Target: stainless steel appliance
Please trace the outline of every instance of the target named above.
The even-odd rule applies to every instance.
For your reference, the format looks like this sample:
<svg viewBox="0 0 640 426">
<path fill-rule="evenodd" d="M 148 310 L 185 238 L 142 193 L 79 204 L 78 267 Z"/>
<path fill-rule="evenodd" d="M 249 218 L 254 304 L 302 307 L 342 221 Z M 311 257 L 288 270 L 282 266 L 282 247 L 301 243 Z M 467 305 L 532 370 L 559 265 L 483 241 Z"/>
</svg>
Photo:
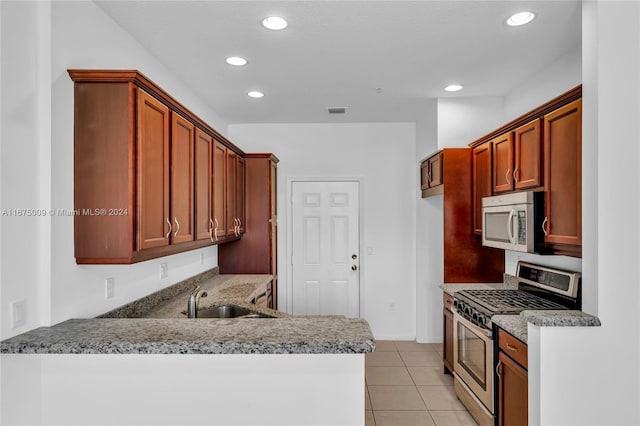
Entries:
<svg viewBox="0 0 640 426">
<path fill-rule="evenodd" d="M 536 212 L 540 211 L 539 204 L 543 202 L 543 193 L 528 191 L 482 198 L 482 244 L 486 246 L 516 251 L 534 253 L 543 235 L 543 224 L 537 225 L 535 221 Z"/>
<path fill-rule="evenodd" d="M 516 274 L 519 289 L 495 289 L 463 290 L 455 293 L 453 306 L 454 316 L 454 385 L 456 394 L 479 425 L 496 425 L 496 412 L 494 390 L 494 349 L 491 316 L 499 314 L 517 314 L 524 310 L 546 310 L 581 309 L 580 282 L 582 274 L 527 263 L 519 261 Z"/>
</svg>

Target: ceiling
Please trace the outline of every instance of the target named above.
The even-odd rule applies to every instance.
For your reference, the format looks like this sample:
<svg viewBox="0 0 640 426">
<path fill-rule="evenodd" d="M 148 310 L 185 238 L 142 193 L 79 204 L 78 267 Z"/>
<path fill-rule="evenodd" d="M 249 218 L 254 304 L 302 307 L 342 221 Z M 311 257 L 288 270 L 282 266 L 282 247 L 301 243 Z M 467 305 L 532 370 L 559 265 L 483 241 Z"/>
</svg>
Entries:
<svg viewBox="0 0 640 426">
<path fill-rule="evenodd" d="M 98 5 L 180 79 L 197 93 L 229 124 L 249 123 L 344 122 L 411 122 L 417 120 L 426 98 L 503 96 L 549 64 L 581 43 L 581 1 L 401 1 L 337 1 L 333 0 L 311 1 L 95 1 Z M 504 22 L 511 13 L 532 9 L 538 16 L 533 22 L 522 27 L 508 27 Z M 269 14 L 287 18 L 290 26 L 280 31 L 268 31 L 261 26 L 260 21 Z M 250 62 L 244 67 L 232 67 L 224 61 L 229 56 L 243 56 Z M 444 92 L 443 87 L 452 83 L 464 84 L 464 90 L 454 93 Z M 348 107 L 345 115 L 329 115 L 326 107 Z M 260 90 L 266 94 L 262 99 L 248 98 L 249 90 Z"/>
</svg>

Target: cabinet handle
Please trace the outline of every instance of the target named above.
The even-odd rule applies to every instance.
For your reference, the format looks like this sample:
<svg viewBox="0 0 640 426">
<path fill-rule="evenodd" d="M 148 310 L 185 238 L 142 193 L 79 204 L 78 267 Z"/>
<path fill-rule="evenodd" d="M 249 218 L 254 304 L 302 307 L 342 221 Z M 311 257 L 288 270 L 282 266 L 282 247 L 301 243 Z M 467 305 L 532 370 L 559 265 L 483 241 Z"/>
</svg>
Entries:
<svg viewBox="0 0 640 426">
<path fill-rule="evenodd" d="M 506 345 L 507 349 L 508 349 L 513 352 L 518 352 L 518 349 L 515 347 L 507 343 Z"/>
<path fill-rule="evenodd" d="M 240 233 L 240 229 L 242 225 L 241 222 L 240 218 L 238 218 L 238 233 Z"/>
<path fill-rule="evenodd" d="M 167 216 L 166 221 L 169 226 L 169 230 L 165 237 L 166 238 L 168 239 L 172 231 L 172 226 L 170 221 L 168 217 Z"/>
<path fill-rule="evenodd" d="M 517 185 L 518 181 L 517 174 L 518 170 L 517 166 L 514 170 L 513 175 L 514 181 Z"/>
<path fill-rule="evenodd" d="M 175 222 L 177 227 L 175 233 L 174 232 L 174 237 L 176 237 L 178 235 L 180 227 L 179 223 L 177 219 L 177 217 L 174 217 Z"/>
<path fill-rule="evenodd" d="M 209 222 L 210 227 L 209 230 L 209 235 L 210 239 L 212 242 L 214 241 L 213 236 L 213 230 L 214 228 L 213 221 L 210 217 Z"/>
<path fill-rule="evenodd" d="M 218 235 L 217 237 L 218 231 L 218 229 L 219 225 L 217 219 L 218 218 L 214 218 L 215 227 L 214 228 L 214 232 L 213 232 L 216 243 L 218 240 Z"/>
<path fill-rule="evenodd" d="M 507 183 L 508 184 L 510 185 L 511 183 L 510 178 L 509 180 L 510 174 L 510 168 L 508 168 L 505 175 L 505 179 Z"/>
<path fill-rule="evenodd" d="M 549 218 L 545 217 L 542 223 L 542 230 L 544 234 L 545 238 L 548 234 L 547 229 L 546 230 L 546 225 L 548 221 L 548 219 Z"/>
<path fill-rule="evenodd" d="M 499 379 L 501 379 L 500 371 L 502 366 L 502 362 L 500 361 L 499 361 L 496 367 L 496 373 Z"/>
<path fill-rule="evenodd" d="M 428 182 L 430 183 L 432 180 L 431 170 L 430 172 L 429 170 L 428 175 Z"/>
</svg>

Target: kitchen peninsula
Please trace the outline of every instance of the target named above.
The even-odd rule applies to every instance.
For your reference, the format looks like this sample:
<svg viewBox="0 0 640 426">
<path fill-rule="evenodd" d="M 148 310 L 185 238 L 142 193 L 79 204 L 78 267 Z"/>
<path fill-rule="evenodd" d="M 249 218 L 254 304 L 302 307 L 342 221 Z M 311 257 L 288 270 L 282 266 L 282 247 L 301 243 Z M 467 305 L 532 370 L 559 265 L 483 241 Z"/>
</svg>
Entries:
<svg viewBox="0 0 640 426">
<path fill-rule="evenodd" d="M 209 291 L 209 297 L 201 299 L 202 307 L 224 303 L 251 306 L 250 301 L 272 277 L 265 275 L 219 275 L 213 270 L 147 297 L 146 302 L 156 301 L 155 307 L 144 309 L 145 301 L 140 300 L 98 318 L 69 320 L 51 327 L 42 327 L 2 342 L 3 424 L 105 424 L 114 425 L 137 424 L 207 424 L 242 425 L 364 424 L 364 353 L 374 351 L 375 345 L 368 323 L 364 320 L 341 317 L 298 317 L 255 306 L 253 310 L 273 318 L 186 319 L 183 313 L 189 293 L 195 284 Z M 134 317 L 118 317 L 126 313 Z M 163 311 L 167 317 L 157 317 Z"/>
</svg>

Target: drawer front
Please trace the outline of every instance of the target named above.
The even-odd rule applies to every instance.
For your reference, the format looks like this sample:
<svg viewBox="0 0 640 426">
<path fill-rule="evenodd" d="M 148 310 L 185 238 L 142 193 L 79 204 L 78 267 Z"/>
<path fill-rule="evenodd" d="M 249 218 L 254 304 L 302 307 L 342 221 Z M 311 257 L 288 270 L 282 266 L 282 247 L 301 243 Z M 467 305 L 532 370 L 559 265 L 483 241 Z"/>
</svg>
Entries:
<svg viewBox="0 0 640 426">
<path fill-rule="evenodd" d="M 498 335 L 498 344 L 500 349 L 525 368 L 528 368 L 527 345 L 503 330 L 499 328 Z"/>
<path fill-rule="evenodd" d="M 454 300 L 453 296 L 452 296 L 447 293 L 443 293 L 443 306 L 447 309 L 451 311 L 453 307 L 453 300 Z"/>
</svg>

